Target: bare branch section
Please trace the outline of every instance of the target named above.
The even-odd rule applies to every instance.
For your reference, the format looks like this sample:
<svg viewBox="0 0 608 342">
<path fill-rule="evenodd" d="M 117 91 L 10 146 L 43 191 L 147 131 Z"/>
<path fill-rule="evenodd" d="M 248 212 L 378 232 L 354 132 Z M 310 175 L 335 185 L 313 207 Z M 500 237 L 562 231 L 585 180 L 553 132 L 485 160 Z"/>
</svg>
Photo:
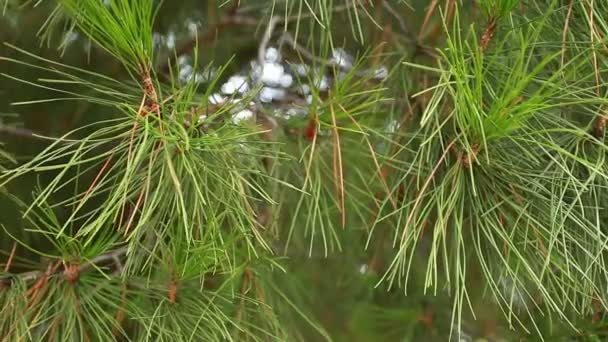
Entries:
<svg viewBox="0 0 608 342">
<path fill-rule="evenodd" d="M 125 246 L 100 255 L 84 263 L 83 263 L 76 266 L 72 261 L 69 265 L 66 261 L 66 269 L 58 268 L 51 274 L 48 274 L 44 271 L 33 271 L 10 275 L 5 275 L 0 281 L 0 285 L 8 285 L 19 280 L 27 283 L 35 281 L 43 277 L 48 277 L 54 274 L 57 275 L 61 274 L 61 276 L 67 279 L 75 279 L 80 274 L 105 265 L 111 264 L 116 272 L 121 272 L 123 267 L 121 259 L 125 256 L 127 249 Z"/>
<path fill-rule="evenodd" d="M 46 138 L 40 134 L 28 129 L 24 128 L 10 126 L 8 125 L 0 124 L 0 137 L 3 135 L 7 135 L 16 137 L 21 138 L 39 140 L 47 140 L 50 138 Z"/>
<path fill-rule="evenodd" d="M 219 19 L 217 23 L 198 33 L 195 38 L 187 41 L 175 48 L 175 57 L 189 53 L 198 44 L 214 42 L 222 31 L 234 26 L 247 26 L 251 27 L 260 25 L 260 20 L 256 18 L 247 15 L 248 11 L 247 8 L 242 8 L 237 5 L 239 2 L 235 1 L 233 6 Z M 278 16 L 273 16 L 264 32 L 264 36 L 258 52 L 258 59 L 263 58 L 263 47 L 268 43 L 275 28 L 279 24 L 299 21 L 313 16 L 309 13 L 305 13 L 297 15 L 284 17 Z M 410 31 L 404 21 L 399 15 L 397 11 L 387 2 L 383 2 L 383 6 L 387 12 L 397 20 L 401 29 L 406 35 L 410 36 Z M 357 5 L 354 2 L 346 4 L 332 7 L 332 13 L 338 13 L 346 11 Z M 162 73 L 167 73 L 173 60 L 169 59 L 157 69 Z M 314 56 L 306 56 L 313 60 Z"/>
</svg>

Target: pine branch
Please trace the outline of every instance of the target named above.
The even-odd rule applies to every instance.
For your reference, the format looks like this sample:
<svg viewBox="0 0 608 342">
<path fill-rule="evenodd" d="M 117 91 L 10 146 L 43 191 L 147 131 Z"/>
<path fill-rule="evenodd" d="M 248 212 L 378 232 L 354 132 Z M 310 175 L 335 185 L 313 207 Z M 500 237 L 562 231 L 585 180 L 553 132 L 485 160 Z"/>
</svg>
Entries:
<svg viewBox="0 0 608 342">
<path fill-rule="evenodd" d="M 62 277 L 69 279 L 74 279 L 75 275 L 85 272 L 98 269 L 96 268 L 111 263 L 114 268 L 114 272 L 122 272 L 123 268 L 123 263 L 121 260 L 125 255 L 127 251 L 127 247 L 121 247 L 95 257 L 84 263 L 80 264 L 76 264 L 76 268 L 71 268 L 63 261 L 61 262 L 65 267 L 62 272 Z M 13 282 L 20 281 L 26 283 L 36 281 L 42 278 L 47 278 L 55 274 L 59 274 L 61 270 L 57 268 L 53 273 L 49 274 L 48 272 L 38 271 L 32 271 L 9 275 L 2 277 L 5 279 L 0 279 L 4 285 L 9 285 Z"/>
<path fill-rule="evenodd" d="M 172 340 L 383 340 L 465 338 L 477 330 L 470 316 L 489 324 L 484 339 L 509 338 L 533 332 L 548 339 L 554 334 L 601 324 L 599 311 L 608 309 L 604 288 L 608 274 L 605 231 L 608 181 L 605 99 L 602 65 L 608 65 L 600 43 L 608 25 L 602 15 L 608 8 L 600 1 L 526 2 L 526 10 L 516 11 L 517 0 L 411 2 L 412 9 L 390 1 L 258 1 L 240 7 L 241 2 L 208 1 L 208 25 L 198 25 L 198 3 L 184 11 L 189 35 L 168 60 L 158 60 L 155 52 L 174 48 L 154 23 L 157 14 L 169 17 L 172 39 L 185 32 L 184 21 L 145 0 L 103 1 L 61 0 L 42 30 L 44 34 L 61 22 L 72 35 L 83 36 L 124 66 L 127 81 L 108 78 L 99 63 L 76 68 L 9 46 L 16 55 L 1 59 L 32 71 L 35 81 L 2 75 L 53 95 L 49 99 L 17 102 L 21 105 L 75 101 L 96 104 L 104 113 L 52 143 L 20 166 L 0 170 L 0 185 L 19 184 L 12 199 L 24 209 L 25 224 L 6 234 L 52 261 L 40 266 L 32 259 L 27 272 L 12 274 L 22 251 L 3 242 L 8 257 L 0 283 L 0 333 L 10 339 Z M 257 39 L 255 56 L 224 81 L 229 62 L 217 60 L 217 56 L 239 54 L 228 29 L 241 27 L 233 33 Z M 0 133 L 26 139 L 40 138 L 32 132 L 0 126 Z M 18 200 L 31 192 L 26 176 L 37 177 L 39 187 L 31 204 Z M 413 38 L 408 20 L 423 12 L 422 26 Z M 204 73 L 198 71 L 199 59 L 215 59 Z M 494 323 L 503 314 L 505 331 Z M 110 278 L 94 271 L 123 274 Z M 391 290 L 399 286 L 411 296 Z"/>
</svg>

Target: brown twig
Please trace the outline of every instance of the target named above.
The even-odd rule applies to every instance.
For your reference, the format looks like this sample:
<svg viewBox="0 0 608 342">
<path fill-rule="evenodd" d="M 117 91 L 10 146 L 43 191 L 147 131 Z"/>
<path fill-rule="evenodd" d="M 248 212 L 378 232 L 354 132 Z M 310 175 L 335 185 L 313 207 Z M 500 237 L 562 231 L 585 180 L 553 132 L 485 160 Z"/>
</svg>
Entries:
<svg viewBox="0 0 608 342">
<path fill-rule="evenodd" d="M 570 19 L 571 19 L 574 2 L 574 0 L 571 0 L 568 6 L 568 9 L 562 33 L 562 39 L 561 60 L 561 64 L 563 68 L 564 63 L 566 46 L 565 47 L 567 33 L 569 25 Z"/>
<path fill-rule="evenodd" d="M 426 12 L 426 14 L 420 29 L 418 36 L 418 40 L 422 42 L 423 35 L 429 22 L 430 22 L 430 19 L 434 13 L 438 3 L 438 0 L 432 0 Z"/>
<path fill-rule="evenodd" d="M 106 160 L 87 189 L 84 194 L 84 195 L 81 200 L 81 204 L 85 201 L 99 182 L 101 178 L 112 161 L 115 152 L 113 151 L 110 155 Z"/>
<path fill-rule="evenodd" d="M 179 286 L 179 284 L 177 280 L 176 279 L 172 279 L 168 287 L 168 299 L 170 304 L 175 304 L 177 299 L 177 294 Z"/>
<path fill-rule="evenodd" d="M 444 30 L 444 21 L 440 21 L 435 23 L 428 33 L 423 37 L 418 42 L 425 41 L 430 44 L 432 44 L 438 39 L 440 35 Z M 453 18 L 456 4 L 456 0 L 449 0 L 447 12 L 445 20 L 445 24 L 446 26 L 450 25 Z"/>
<path fill-rule="evenodd" d="M 17 243 L 15 242 L 14 242 L 6 264 L 5 265 L 3 272 L 7 274 L 9 270 L 13 260 L 14 256 L 16 252 Z"/>
<path fill-rule="evenodd" d="M 487 49 L 496 31 L 498 22 L 497 21 L 496 17 L 491 17 L 486 25 L 484 32 L 481 37 L 480 40 L 479 44 L 482 51 Z"/>
<path fill-rule="evenodd" d="M 39 276 L 38 276 L 36 281 L 27 291 L 27 295 L 29 298 L 26 308 L 30 308 L 37 303 L 40 297 L 39 296 L 40 291 L 42 291 L 47 283 L 51 275 L 56 272 L 60 264 L 56 263 L 54 264 L 48 264 L 46 272 L 39 272 Z"/>
<path fill-rule="evenodd" d="M 253 277 L 253 273 L 249 267 L 246 267 L 244 271 L 241 286 L 240 293 L 240 297 L 241 295 L 239 306 L 236 313 L 235 320 L 239 324 L 242 318 L 245 308 L 245 302 L 246 294 L 248 291 L 250 283 Z"/>
<path fill-rule="evenodd" d="M 119 306 L 115 315 L 115 320 L 116 324 L 112 329 L 112 335 L 116 337 L 119 333 L 119 329 L 121 328 L 124 321 L 126 317 L 125 310 L 124 308 L 126 303 L 127 297 L 127 288 L 126 283 L 123 282 L 121 285 L 121 295 L 120 306 Z"/>
</svg>

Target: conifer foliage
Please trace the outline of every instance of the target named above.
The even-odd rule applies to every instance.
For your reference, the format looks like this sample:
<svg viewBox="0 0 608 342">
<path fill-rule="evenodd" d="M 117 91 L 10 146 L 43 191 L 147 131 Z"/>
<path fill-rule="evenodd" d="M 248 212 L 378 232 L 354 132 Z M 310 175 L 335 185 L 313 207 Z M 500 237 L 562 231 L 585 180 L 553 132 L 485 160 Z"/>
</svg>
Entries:
<svg viewBox="0 0 608 342">
<path fill-rule="evenodd" d="M 147 0 L 5 0 L 1 25 L 11 32 L 0 50 L 1 86 L 6 88 L 0 121 L 0 331 L 1 341 L 334 341 L 501 340 L 526 339 L 599 341 L 608 338 L 604 314 L 608 306 L 608 210 L 608 174 L 606 137 L 608 2 L 588 0 L 390 1 L 386 0 L 204 1 L 176 3 Z M 35 45 L 15 38 L 18 31 L 28 32 Z M 31 116 L 36 109 L 49 115 Z"/>
</svg>

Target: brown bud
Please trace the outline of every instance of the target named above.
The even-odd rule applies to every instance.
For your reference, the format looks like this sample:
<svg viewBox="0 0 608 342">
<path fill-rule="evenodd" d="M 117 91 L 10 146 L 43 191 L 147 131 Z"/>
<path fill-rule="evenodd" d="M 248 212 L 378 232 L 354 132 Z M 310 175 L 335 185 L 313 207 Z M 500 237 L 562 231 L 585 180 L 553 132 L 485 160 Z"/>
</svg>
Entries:
<svg viewBox="0 0 608 342">
<path fill-rule="evenodd" d="M 606 123 L 608 119 L 608 118 L 605 114 L 597 119 L 594 130 L 594 136 L 599 139 L 603 138 L 605 134 L 606 127 Z"/>
<path fill-rule="evenodd" d="M 80 272 L 79 265 L 75 263 L 71 263 L 67 265 L 65 265 L 64 274 L 64 275 L 67 281 L 72 284 L 76 283 L 78 281 Z"/>
<path fill-rule="evenodd" d="M 476 161 L 479 148 L 478 144 L 473 144 L 471 147 L 471 151 L 467 153 L 463 151 L 461 158 L 463 165 L 467 169 L 471 167 L 474 162 Z"/>
<path fill-rule="evenodd" d="M 494 36 L 497 26 L 497 22 L 495 18 L 492 18 L 487 24 L 484 33 L 483 33 L 479 44 L 482 50 L 486 50 L 486 49 L 489 45 L 493 36 Z"/>
</svg>

